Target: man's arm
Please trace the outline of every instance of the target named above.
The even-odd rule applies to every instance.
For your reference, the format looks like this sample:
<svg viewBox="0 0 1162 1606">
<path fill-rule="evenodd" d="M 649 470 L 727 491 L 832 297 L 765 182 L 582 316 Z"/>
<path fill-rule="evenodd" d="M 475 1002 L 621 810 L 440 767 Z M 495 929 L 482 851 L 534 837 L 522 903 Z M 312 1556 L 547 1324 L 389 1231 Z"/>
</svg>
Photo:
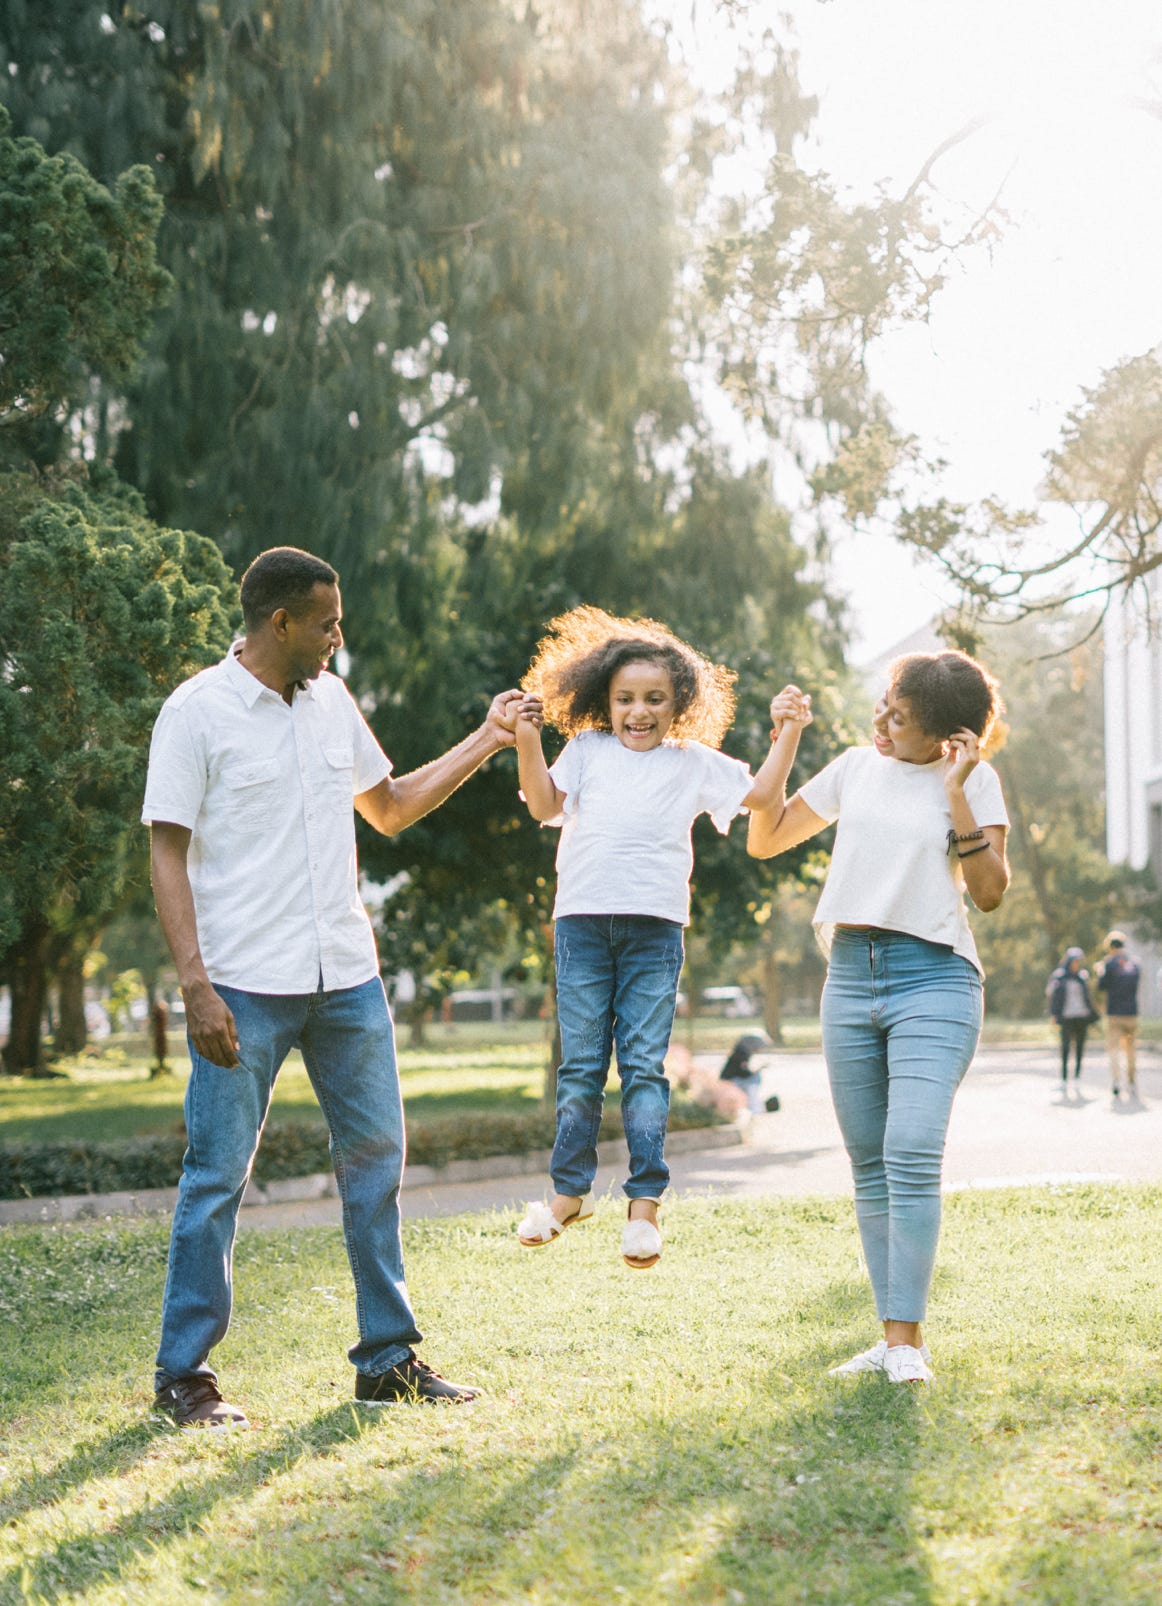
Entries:
<svg viewBox="0 0 1162 1606">
<path fill-rule="evenodd" d="M 437 759 L 403 777 L 388 776 L 374 787 L 356 796 L 355 807 L 367 822 L 384 835 L 395 835 L 439 806 L 495 752 L 515 744 L 513 725 L 515 703 L 524 696 L 520 691 L 510 690 L 495 696 L 484 723 L 461 742 Z"/>
<path fill-rule="evenodd" d="M 188 873 L 187 859 L 191 830 L 173 823 L 156 821 L 151 824 L 151 870 L 156 907 L 162 928 L 177 968 L 179 984 L 186 1007 L 187 1028 L 197 1053 L 216 1064 L 230 1069 L 238 1064 L 239 1041 L 232 1012 L 213 988 L 200 953 L 193 896 Z"/>
</svg>

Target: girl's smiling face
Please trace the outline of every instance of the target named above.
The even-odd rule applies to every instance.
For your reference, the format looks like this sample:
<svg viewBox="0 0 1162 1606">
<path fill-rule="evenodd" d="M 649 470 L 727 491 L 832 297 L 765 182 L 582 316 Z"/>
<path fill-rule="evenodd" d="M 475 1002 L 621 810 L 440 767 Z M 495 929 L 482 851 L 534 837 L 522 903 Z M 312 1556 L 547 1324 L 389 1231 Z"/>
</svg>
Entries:
<svg viewBox="0 0 1162 1606">
<path fill-rule="evenodd" d="M 906 763 L 927 764 L 941 757 L 945 745 L 923 730 L 913 716 L 910 699 L 897 695 L 893 687 L 889 687 L 877 704 L 873 718 L 874 744 L 877 752 Z"/>
<path fill-rule="evenodd" d="M 663 742 L 674 720 L 674 691 L 671 676 L 663 666 L 651 660 L 638 660 L 623 665 L 611 676 L 609 696 L 611 729 L 618 740 L 630 750 L 642 752 L 652 750 Z"/>
</svg>

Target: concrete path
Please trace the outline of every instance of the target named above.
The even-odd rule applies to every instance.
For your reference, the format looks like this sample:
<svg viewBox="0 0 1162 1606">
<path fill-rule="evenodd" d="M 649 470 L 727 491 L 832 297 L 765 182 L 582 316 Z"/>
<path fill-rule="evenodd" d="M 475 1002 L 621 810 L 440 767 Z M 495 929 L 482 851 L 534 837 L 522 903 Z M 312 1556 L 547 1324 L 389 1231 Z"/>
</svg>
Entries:
<svg viewBox="0 0 1162 1606">
<path fill-rule="evenodd" d="M 1075 1180 L 1162 1180 L 1162 1053 L 1143 1050 L 1138 1075 L 1140 1099 L 1111 1099 L 1104 1050 L 1096 1042 L 1088 1055 L 1080 1091 L 1062 1097 L 1056 1053 L 1050 1048 L 989 1048 L 979 1052 L 954 1105 L 945 1162 L 945 1180 L 948 1187 L 989 1186 Z M 754 1118 L 746 1145 L 727 1148 L 697 1148 L 671 1156 L 672 1186 L 677 1193 L 715 1193 L 732 1196 L 847 1194 L 851 1178 L 832 1110 L 822 1058 L 817 1052 L 772 1055 L 764 1070 L 764 1094 L 777 1093 L 783 1103 L 779 1112 Z M 490 1208 L 512 1209 L 541 1194 L 548 1180 L 526 1175 L 456 1183 L 405 1183 L 403 1202 L 405 1217 L 432 1217 Z M 335 1198 L 248 1208 L 240 1217 L 243 1228 L 338 1223 L 340 1210 Z M 604 1193 L 621 1181 L 622 1169 L 606 1165 L 598 1174 L 597 1190 Z"/>
</svg>

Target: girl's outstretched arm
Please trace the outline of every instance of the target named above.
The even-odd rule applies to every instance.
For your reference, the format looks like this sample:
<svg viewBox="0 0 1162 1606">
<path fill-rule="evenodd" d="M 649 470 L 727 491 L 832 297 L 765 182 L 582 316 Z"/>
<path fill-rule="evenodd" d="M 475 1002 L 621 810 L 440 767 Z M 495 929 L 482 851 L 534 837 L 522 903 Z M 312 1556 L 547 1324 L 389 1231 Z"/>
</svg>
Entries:
<svg viewBox="0 0 1162 1606">
<path fill-rule="evenodd" d="M 785 688 L 771 701 L 772 746 L 743 805 L 751 810 L 748 826 L 747 851 L 752 857 L 769 858 L 789 849 L 823 829 L 826 822 L 807 806 L 798 795 L 787 802 L 786 784 L 793 765 L 802 731 L 812 720 L 809 697 L 793 685 Z"/>
<path fill-rule="evenodd" d="M 564 808 L 565 796 L 555 786 L 544 757 L 540 734 L 543 718 L 541 699 L 527 694 L 518 705 L 515 731 L 520 787 L 531 816 L 540 823 L 556 819 Z"/>
</svg>

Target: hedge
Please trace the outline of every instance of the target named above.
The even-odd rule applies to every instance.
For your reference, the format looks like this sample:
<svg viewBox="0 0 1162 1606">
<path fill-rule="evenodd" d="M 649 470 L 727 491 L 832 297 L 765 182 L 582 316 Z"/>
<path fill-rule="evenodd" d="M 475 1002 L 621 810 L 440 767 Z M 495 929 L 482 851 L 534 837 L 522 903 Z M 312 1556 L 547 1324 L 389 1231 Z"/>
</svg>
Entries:
<svg viewBox="0 0 1162 1606">
<path fill-rule="evenodd" d="M 183 1135 L 162 1135 L 114 1143 L 67 1142 L 0 1144 L 0 1199 L 70 1195 L 173 1187 L 178 1183 L 186 1143 Z M 484 1113 L 411 1122 L 408 1127 L 408 1160 L 414 1164 L 443 1165 L 453 1160 L 522 1154 L 553 1145 L 553 1121 L 540 1113 Z M 259 1184 L 331 1170 L 326 1128 L 316 1123 L 276 1123 L 266 1128 L 254 1168 L 254 1178 Z M 714 1111 L 677 1098 L 671 1105 L 670 1126 L 673 1130 L 719 1124 Z M 607 1140 L 621 1136 L 620 1116 L 615 1109 L 603 1120 L 601 1136 Z"/>
</svg>

